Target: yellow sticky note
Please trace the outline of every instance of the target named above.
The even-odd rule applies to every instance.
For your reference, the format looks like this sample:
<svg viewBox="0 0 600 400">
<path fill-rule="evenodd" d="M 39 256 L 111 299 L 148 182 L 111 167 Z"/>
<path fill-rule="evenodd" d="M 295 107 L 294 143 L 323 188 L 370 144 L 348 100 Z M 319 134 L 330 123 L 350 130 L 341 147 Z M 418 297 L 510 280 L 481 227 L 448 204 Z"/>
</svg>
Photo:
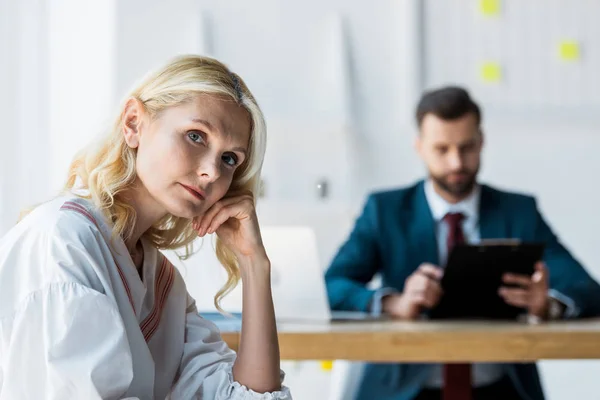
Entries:
<svg viewBox="0 0 600 400">
<path fill-rule="evenodd" d="M 501 4 L 500 5 L 500 0 L 479 0 L 479 7 L 480 11 L 483 15 L 490 16 L 496 16 L 500 14 Z"/>
<path fill-rule="evenodd" d="M 480 74 L 481 79 L 485 82 L 490 83 L 496 83 L 501 81 L 502 77 L 502 70 L 500 64 L 496 62 L 486 62 L 481 65 Z"/>
<path fill-rule="evenodd" d="M 333 361 L 331 360 L 324 360 L 322 361 L 321 362 L 321 369 L 325 371 L 329 371 L 332 370 L 333 365 Z"/>
<path fill-rule="evenodd" d="M 570 40 L 566 40 L 559 43 L 559 55 L 562 60 L 569 61 L 574 61 L 580 59 L 580 51 L 578 42 Z"/>
</svg>

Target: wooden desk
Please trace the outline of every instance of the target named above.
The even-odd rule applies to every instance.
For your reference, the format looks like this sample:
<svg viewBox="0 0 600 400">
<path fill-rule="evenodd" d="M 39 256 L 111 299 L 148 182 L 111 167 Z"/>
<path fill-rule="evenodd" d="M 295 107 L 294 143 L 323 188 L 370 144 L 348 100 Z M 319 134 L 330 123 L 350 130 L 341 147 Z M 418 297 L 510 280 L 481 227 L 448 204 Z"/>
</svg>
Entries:
<svg viewBox="0 0 600 400">
<path fill-rule="evenodd" d="M 600 319 L 588 320 L 551 322 L 534 325 L 512 322 L 397 322 L 393 321 L 377 322 L 291 323 L 279 323 L 279 341 L 282 360 L 348 360 L 380 362 L 519 362 L 546 359 L 600 359 Z M 237 349 L 239 344 L 239 332 L 222 332 L 222 336 L 231 348 Z"/>
</svg>

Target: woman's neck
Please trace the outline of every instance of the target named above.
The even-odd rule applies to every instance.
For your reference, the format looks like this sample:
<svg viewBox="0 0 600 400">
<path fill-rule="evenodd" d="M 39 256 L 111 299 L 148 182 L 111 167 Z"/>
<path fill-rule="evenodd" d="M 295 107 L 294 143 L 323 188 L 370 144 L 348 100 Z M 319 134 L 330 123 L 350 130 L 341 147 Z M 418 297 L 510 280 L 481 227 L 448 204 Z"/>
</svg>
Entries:
<svg viewBox="0 0 600 400">
<path fill-rule="evenodd" d="M 123 198 L 134 208 L 136 216 L 133 229 L 129 238 L 125 240 L 125 244 L 129 252 L 132 256 L 136 254 L 140 245 L 139 241 L 145 232 L 166 215 L 166 212 L 154 199 L 141 183 L 137 181 L 132 188 L 128 190 L 123 194 Z"/>
<path fill-rule="evenodd" d="M 134 252 L 129 251 L 132 260 L 137 269 L 140 274 L 140 277 L 143 278 L 142 275 L 142 269 L 144 261 L 144 249 L 141 241 L 138 241 Z"/>
</svg>

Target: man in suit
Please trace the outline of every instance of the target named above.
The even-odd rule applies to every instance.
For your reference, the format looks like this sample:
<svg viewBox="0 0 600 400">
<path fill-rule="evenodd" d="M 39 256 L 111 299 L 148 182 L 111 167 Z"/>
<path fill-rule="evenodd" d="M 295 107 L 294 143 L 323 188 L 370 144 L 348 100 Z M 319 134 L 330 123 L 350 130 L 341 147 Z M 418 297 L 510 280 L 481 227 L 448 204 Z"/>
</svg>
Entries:
<svg viewBox="0 0 600 400">
<path fill-rule="evenodd" d="M 333 310 L 367 311 L 377 314 L 382 312 L 399 319 L 410 320 L 420 318 L 438 303 L 442 294 L 440 283 L 448 253 L 454 244 L 461 242 L 476 243 L 483 239 L 511 238 L 545 243 L 544 260 L 536 265 L 533 276 L 509 274 L 502 277 L 507 286 L 497 292 L 506 303 L 526 309 L 532 318 L 543 319 L 571 318 L 600 315 L 600 287 L 561 243 L 544 220 L 533 197 L 498 190 L 477 181 L 484 136 L 481 129 L 481 111 L 464 88 L 447 87 L 425 93 L 418 104 L 416 115 L 419 131 L 415 147 L 428 169 L 428 178 L 409 187 L 371 194 L 349 237 L 339 250 L 326 273 L 326 282 L 330 304 Z M 357 400 L 430 400 L 452 395 L 449 391 L 468 390 L 468 396 L 476 400 L 506 399 L 543 400 L 544 396 L 535 364 L 480 364 L 471 365 L 393 364 L 366 364 Z M 378 290 L 369 290 L 366 286 L 376 273 L 381 273 L 383 286 Z"/>
</svg>

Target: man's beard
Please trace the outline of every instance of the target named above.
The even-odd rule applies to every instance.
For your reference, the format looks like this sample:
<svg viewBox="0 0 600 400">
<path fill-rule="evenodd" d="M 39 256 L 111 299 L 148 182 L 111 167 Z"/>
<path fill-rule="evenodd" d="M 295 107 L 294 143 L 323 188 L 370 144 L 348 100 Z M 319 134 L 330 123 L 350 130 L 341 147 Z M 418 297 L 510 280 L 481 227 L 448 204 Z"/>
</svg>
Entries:
<svg viewBox="0 0 600 400">
<path fill-rule="evenodd" d="M 459 174 L 464 174 L 466 178 L 461 182 L 454 183 L 450 183 L 448 179 L 449 175 L 453 175 L 457 173 L 448 174 L 441 176 L 436 176 L 430 173 L 431 178 L 439 188 L 455 197 L 465 197 L 470 194 L 474 187 L 476 183 L 476 179 L 478 168 L 474 171 L 470 171 L 464 170 L 458 171 Z"/>
</svg>

